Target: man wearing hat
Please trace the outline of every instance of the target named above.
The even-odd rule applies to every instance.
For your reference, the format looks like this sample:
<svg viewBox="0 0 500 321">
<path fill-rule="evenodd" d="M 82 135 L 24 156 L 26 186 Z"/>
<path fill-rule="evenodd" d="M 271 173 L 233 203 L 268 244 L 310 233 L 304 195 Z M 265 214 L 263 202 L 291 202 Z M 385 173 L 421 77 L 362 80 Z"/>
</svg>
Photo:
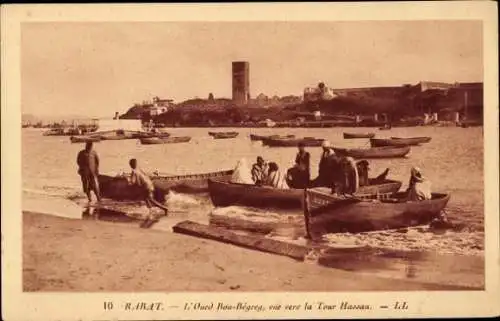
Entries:
<svg viewBox="0 0 500 321">
<path fill-rule="evenodd" d="M 305 145 L 302 141 L 298 145 L 298 152 L 296 156 L 295 163 L 296 168 L 297 166 L 297 182 L 298 188 L 303 188 L 308 186 L 310 181 L 310 156 L 309 152 L 305 151 Z"/>
</svg>

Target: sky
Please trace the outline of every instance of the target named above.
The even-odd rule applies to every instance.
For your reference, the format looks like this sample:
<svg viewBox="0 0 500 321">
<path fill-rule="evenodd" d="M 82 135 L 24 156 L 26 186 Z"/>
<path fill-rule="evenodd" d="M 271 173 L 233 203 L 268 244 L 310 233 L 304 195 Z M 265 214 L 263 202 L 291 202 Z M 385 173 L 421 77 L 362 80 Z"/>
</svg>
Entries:
<svg viewBox="0 0 500 321">
<path fill-rule="evenodd" d="M 342 22 L 79 22 L 23 23 L 21 38 L 21 69 L 22 113 L 59 116 L 74 114 L 96 117 L 113 116 L 115 111 L 122 113 L 134 104 L 158 96 L 179 102 L 193 97 L 206 98 L 210 92 L 216 97 L 231 98 L 231 61 L 244 60 L 250 62 L 250 93 L 254 97 L 261 93 L 269 95 L 302 95 L 304 87 L 313 86 L 322 81 L 332 88 L 345 88 L 415 84 L 420 81 L 467 82 L 483 81 L 482 23 L 477 21 L 346 21 Z"/>
</svg>

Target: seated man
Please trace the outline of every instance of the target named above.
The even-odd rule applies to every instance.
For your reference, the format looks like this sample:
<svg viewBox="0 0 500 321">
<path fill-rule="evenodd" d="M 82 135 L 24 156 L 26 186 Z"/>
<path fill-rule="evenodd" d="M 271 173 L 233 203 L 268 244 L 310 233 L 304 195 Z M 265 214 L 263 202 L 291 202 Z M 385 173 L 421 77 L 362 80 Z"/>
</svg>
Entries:
<svg viewBox="0 0 500 321">
<path fill-rule="evenodd" d="M 268 170 L 268 166 L 264 160 L 261 156 L 257 156 L 257 161 L 256 163 L 252 165 L 251 173 L 253 182 L 257 185 L 262 185 L 266 178 Z"/>
<path fill-rule="evenodd" d="M 409 184 L 407 191 L 407 201 L 414 201 L 429 200 L 432 198 L 431 189 L 431 182 L 424 178 L 419 168 L 413 167 L 411 170 L 411 174 Z"/>
<path fill-rule="evenodd" d="M 263 185 L 281 189 L 287 189 L 289 188 L 285 180 L 285 178 L 283 174 L 279 171 L 279 168 L 277 164 L 273 162 L 272 162 L 270 163 L 269 164 L 269 171 L 265 181 Z"/>
</svg>

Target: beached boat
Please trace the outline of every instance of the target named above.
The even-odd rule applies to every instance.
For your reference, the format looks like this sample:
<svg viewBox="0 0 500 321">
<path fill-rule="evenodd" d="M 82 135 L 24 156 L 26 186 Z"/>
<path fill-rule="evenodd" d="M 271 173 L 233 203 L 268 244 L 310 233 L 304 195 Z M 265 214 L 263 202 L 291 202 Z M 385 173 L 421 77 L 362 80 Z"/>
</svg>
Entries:
<svg viewBox="0 0 500 321">
<path fill-rule="evenodd" d="M 320 139 L 312 137 L 307 137 L 303 138 L 268 138 L 262 140 L 263 144 L 272 147 L 297 147 L 299 143 L 303 143 L 306 147 L 318 147 L 322 145 L 324 139 Z"/>
<path fill-rule="evenodd" d="M 256 207 L 271 208 L 300 209 L 302 205 L 303 195 L 303 189 L 279 189 L 270 187 L 236 183 L 232 183 L 228 181 L 223 181 L 216 179 L 210 179 L 208 182 L 209 191 L 212 202 L 215 206 L 223 206 L 240 205 Z M 402 183 L 398 181 L 390 180 L 386 180 L 376 185 L 361 186 L 355 195 L 371 195 L 379 193 L 386 193 L 398 191 Z M 326 192 L 332 190 L 327 188 L 314 188 Z"/>
<path fill-rule="evenodd" d="M 388 146 L 383 147 L 359 148 L 346 149 L 348 148 L 333 148 L 336 155 L 343 156 L 347 156 L 359 159 L 362 158 L 397 158 L 406 156 L 410 151 L 411 148 L 408 146 L 396 147 Z"/>
<path fill-rule="evenodd" d="M 167 194 L 169 190 L 185 193 L 199 193 L 208 191 L 208 179 L 215 178 L 221 181 L 229 181 L 233 172 L 232 170 L 220 171 L 200 174 L 178 175 L 173 175 L 151 174 L 149 176 L 152 180 L 158 194 L 163 196 Z M 135 186 L 129 185 L 126 177 L 122 176 L 98 175 L 101 193 L 103 197 L 119 200 L 136 200 L 141 199 L 142 191 Z"/>
<path fill-rule="evenodd" d="M 416 137 L 412 138 L 393 138 L 387 139 L 375 138 L 371 138 L 370 141 L 372 147 L 398 146 L 402 146 L 419 145 L 419 144 L 428 142 L 432 139 L 429 137 Z"/>
<path fill-rule="evenodd" d="M 240 134 L 237 132 L 209 132 L 210 137 L 211 136 L 215 139 L 228 139 L 237 137 Z"/>
<path fill-rule="evenodd" d="M 327 233 L 348 231 L 353 233 L 376 230 L 394 229 L 430 223 L 433 219 L 437 217 L 447 204 L 450 198 L 450 194 L 432 193 L 432 200 L 416 201 L 405 201 L 406 193 L 385 194 L 385 198 L 376 199 L 353 197 L 340 197 L 312 189 L 308 189 L 303 192 L 304 200 L 304 214 L 308 233 L 312 238 Z"/>
<path fill-rule="evenodd" d="M 140 138 L 141 145 L 142 144 L 148 145 L 155 144 L 162 144 L 183 143 L 191 141 L 191 137 L 187 136 L 183 137 L 152 137 Z"/>
<path fill-rule="evenodd" d="M 274 138 L 295 138 L 295 135 L 284 135 L 286 136 L 280 135 L 260 135 L 250 134 L 250 139 L 253 141 L 261 141 L 265 139 Z"/>
<path fill-rule="evenodd" d="M 101 138 L 96 136 L 72 136 L 71 135 L 70 140 L 72 143 L 78 143 L 95 142 L 100 142 L 101 140 Z"/>
<path fill-rule="evenodd" d="M 373 133 L 343 133 L 343 135 L 344 139 L 348 139 L 363 138 L 372 138 L 376 135 Z"/>
</svg>

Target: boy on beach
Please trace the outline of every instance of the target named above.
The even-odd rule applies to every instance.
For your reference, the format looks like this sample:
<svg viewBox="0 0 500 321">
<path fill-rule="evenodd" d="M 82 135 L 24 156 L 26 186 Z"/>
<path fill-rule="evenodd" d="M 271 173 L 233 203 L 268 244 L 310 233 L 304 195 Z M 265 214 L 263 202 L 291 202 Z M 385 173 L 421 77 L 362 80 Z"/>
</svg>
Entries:
<svg viewBox="0 0 500 321">
<path fill-rule="evenodd" d="M 80 175 L 83 189 L 88 198 L 89 202 L 91 202 L 91 191 L 95 191 L 94 192 L 99 203 L 101 199 L 98 179 L 98 175 L 99 159 L 97 153 L 93 149 L 93 142 L 87 142 L 85 149 L 80 151 L 77 156 L 78 174 Z"/>
<path fill-rule="evenodd" d="M 149 214 L 145 221 L 154 221 L 158 220 L 153 217 L 151 210 L 152 206 L 155 206 L 163 210 L 164 210 L 166 216 L 168 213 L 168 209 L 154 199 L 154 192 L 155 188 L 151 180 L 148 175 L 138 168 L 136 159 L 130 159 L 129 164 L 132 170 L 129 180 L 129 184 L 139 186 L 143 194 L 144 200 L 149 210 Z"/>
</svg>

